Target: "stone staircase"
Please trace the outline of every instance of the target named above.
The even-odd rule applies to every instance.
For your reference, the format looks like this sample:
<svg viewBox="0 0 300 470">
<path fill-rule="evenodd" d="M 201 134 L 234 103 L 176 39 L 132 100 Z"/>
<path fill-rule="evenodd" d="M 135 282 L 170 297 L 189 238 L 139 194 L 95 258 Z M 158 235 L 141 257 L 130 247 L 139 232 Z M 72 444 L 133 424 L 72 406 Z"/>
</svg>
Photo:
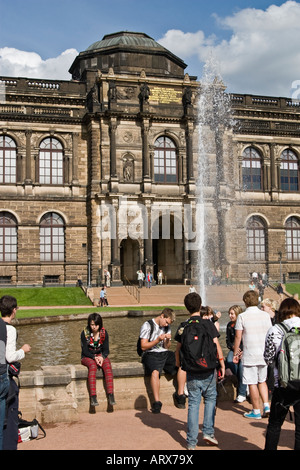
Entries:
<svg viewBox="0 0 300 470">
<path fill-rule="evenodd" d="M 107 289 L 108 306 L 122 307 L 155 306 L 184 306 L 183 302 L 185 295 L 189 293 L 189 286 L 183 285 L 154 285 L 149 289 L 145 287 L 140 289 L 136 288 L 139 293 L 139 302 L 134 295 L 129 293 L 125 286 L 113 286 Z M 233 285 L 217 285 L 207 286 L 205 297 L 203 300 L 206 304 L 216 309 L 226 310 L 232 305 L 236 304 L 244 306 L 242 298 L 244 293 L 248 287 L 246 284 L 235 284 Z M 94 305 L 98 305 L 101 287 L 89 289 L 89 295 Z M 273 288 L 269 287 L 265 290 L 264 297 L 279 301 L 279 296 Z"/>
<path fill-rule="evenodd" d="M 185 295 L 189 293 L 189 286 L 183 285 L 161 285 L 163 286 L 154 285 L 149 289 L 145 287 L 138 289 L 139 293 L 139 301 L 132 295 L 128 291 L 125 286 L 119 286 L 107 288 L 107 297 L 109 306 L 123 307 L 152 306 L 181 306 L 184 308 L 183 302 Z M 226 309 L 235 304 L 243 305 L 242 297 L 245 290 L 238 290 L 235 285 L 226 285 L 215 286 L 207 286 L 205 298 L 204 300 L 206 304 L 218 309 Z M 90 290 L 89 296 L 93 302 L 94 298 L 97 305 L 100 295 L 101 288 L 94 288 Z"/>
</svg>

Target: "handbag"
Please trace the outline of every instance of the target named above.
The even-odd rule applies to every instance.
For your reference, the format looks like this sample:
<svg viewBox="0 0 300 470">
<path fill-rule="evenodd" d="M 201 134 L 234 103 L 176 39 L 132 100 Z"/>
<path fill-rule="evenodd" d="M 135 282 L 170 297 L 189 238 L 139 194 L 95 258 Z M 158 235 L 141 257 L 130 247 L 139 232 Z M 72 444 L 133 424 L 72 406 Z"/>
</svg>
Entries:
<svg viewBox="0 0 300 470">
<path fill-rule="evenodd" d="M 39 422 L 35 419 L 31 421 L 24 420 L 22 417 L 22 414 L 19 410 L 18 425 L 18 443 L 28 441 L 28 440 L 37 438 L 39 433 L 39 430 L 41 430 L 43 434 L 43 437 L 46 437 L 46 433 L 45 431 Z"/>
<path fill-rule="evenodd" d="M 20 362 L 13 362 L 8 365 L 8 371 L 9 375 L 16 377 L 20 374 L 21 364 Z"/>
</svg>

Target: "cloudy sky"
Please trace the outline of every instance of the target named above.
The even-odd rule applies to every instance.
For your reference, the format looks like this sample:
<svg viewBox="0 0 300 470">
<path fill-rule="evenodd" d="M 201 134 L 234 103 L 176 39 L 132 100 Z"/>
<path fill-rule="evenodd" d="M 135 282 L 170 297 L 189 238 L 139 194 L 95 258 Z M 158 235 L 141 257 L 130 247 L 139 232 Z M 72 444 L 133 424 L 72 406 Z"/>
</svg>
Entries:
<svg viewBox="0 0 300 470">
<path fill-rule="evenodd" d="M 229 92 L 300 98 L 300 2 L 295 1 L 247 0 L 127 0 L 10 0 L 0 0 L 1 15 L 0 38 L 0 76 L 59 79 L 70 80 L 68 70 L 77 54 L 107 34 L 124 30 L 144 32 L 185 61 L 188 65 L 186 71 L 191 75 L 196 75 L 201 80 L 203 65 L 208 58 L 214 58 L 224 82 Z"/>
</svg>

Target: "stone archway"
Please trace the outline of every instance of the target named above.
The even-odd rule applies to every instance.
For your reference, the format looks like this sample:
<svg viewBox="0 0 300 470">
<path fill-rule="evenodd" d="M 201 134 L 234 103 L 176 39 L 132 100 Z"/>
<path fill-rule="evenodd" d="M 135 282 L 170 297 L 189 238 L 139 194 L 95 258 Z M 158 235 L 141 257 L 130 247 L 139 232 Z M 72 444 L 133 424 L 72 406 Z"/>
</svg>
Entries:
<svg viewBox="0 0 300 470">
<path fill-rule="evenodd" d="M 121 276 L 121 278 L 124 282 L 125 276 L 132 282 L 136 282 L 137 278 L 137 272 L 140 268 L 140 252 L 139 245 L 138 241 L 130 238 L 127 238 L 122 240 L 120 247 Z"/>
<path fill-rule="evenodd" d="M 157 274 L 159 270 L 163 270 L 163 275 L 167 277 L 167 283 L 178 283 L 183 281 L 184 275 L 184 269 L 185 265 L 184 260 L 184 243 L 183 236 L 177 240 L 174 234 L 174 218 L 170 217 L 170 234 L 166 239 L 162 235 L 162 220 L 160 216 L 159 221 L 159 238 L 153 240 L 153 252 L 154 274 L 154 279 L 157 280 Z"/>
</svg>

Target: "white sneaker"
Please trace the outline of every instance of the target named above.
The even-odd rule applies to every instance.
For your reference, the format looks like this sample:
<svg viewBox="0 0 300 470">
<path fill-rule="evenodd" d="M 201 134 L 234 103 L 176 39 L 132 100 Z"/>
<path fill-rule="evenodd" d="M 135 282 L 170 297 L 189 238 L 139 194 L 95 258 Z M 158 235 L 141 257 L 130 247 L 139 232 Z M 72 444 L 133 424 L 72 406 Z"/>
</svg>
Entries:
<svg viewBox="0 0 300 470">
<path fill-rule="evenodd" d="M 209 445 L 218 446 L 218 442 L 214 436 L 204 435 L 203 438 L 205 442 Z"/>
<path fill-rule="evenodd" d="M 238 403 L 242 403 L 242 402 L 246 401 L 246 397 L 244 396 L 238 395 L 234 401 L 234 402 Z"/>
</svg>

